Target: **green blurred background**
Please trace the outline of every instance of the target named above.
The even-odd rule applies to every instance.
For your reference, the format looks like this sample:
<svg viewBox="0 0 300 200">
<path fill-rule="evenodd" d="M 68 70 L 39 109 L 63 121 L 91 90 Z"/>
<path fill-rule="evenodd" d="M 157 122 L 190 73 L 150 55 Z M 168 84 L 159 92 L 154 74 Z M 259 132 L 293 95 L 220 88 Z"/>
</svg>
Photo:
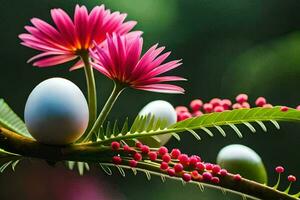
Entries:
<svg viewBox="0 0 300 200">
<path fill-rule="evenodd" d="M 80 0 L 32 0 L 28 1 L 0 0 L 0 51 L 1 61 L 0 94 L 21 117 L 26 99 L 32 89 L 40 82 L 47 78 L 58 76 L 71 79 L 85 92 L 85 83 L 83 71 L 68 72 L 69 63 L 63 66 L 39 69 L 27 64 L 26 60 L 37 52 L 21 46 L 17 36 L 24 31 L 24 25 L 28 25 L 30 18 L 35 16 L 50 22 L 49 10 L 58 6 L 66 10 L 72 15 L 76 3 L 83 4 L 90 8 L 103 3 L 110 9 L 128 13 L 128 19 L 139 21 L 136 28 L 144 31 L 145 48 L 158 42 L 173 52 L 171 59 L 183 58 L 184 65 L 171 73 L 187 77 L 189 81 L 181 84 L 186 90 L 186 95 L 169 95 L 129 90 L 122 94 L 110 117 L 122 120 L 127 116 L 133 117 L 149 101 L 160 99 L 168 100 L 175 105 L 186 105 L 194 98 L 200 98 L 206 101 L 214 97 L 233 98 L 239 93 L 248 93 L 252 102 L 259 96 L 265 96 L 271 103 L 294 107 L 300 103 L 300 0 L 242 0 L 224 0 L 220 1 L 202 0 Z M 42 199 L 81 199 L 142 199 L 146 200 L 159 199 L 221 199 L 235 199 L 236 195 L 224 194 L 220 191 L 206 189 L 203 193 L 195 186 L 182 186 L 180 182 L 168 181 L 162 184 L 159 177 L 153 177 L 149 183 L 143 173 L 134 177 L 129 170 L 125 179 L 117 173 L 111 177 L 105 175 L 99 167 L 95 167 L 83 177 L 60 166 L 53 168 L 42 162 L 31 160 L 20 164 L 14 174 L 9 170 L 0 175 L 0 200 L 17 199 L 31 200 Z M 279 131 L 270 125 L 267 134 L 260 130 L 252 135 L 249 130 L 240 127 L 244 134 L 244 139 L 239 139 L 229 128 L 227 138 L 217 135 L 212 139 L 203 134 L 201 143 L 197 141 L 189 134 L 182 138 L 182 142 L 171 140 L 167 147 L 180 147 L 184 152 L 200 154 L 206 161 L 214 162 L 218 151 L 227 144 L 238 143 L 247 145 L 260 154 L 269 173 L 270 185 L 275 182 L 274 167 L 281 164 L 286 166 L 288 173 L 300 176 L 299 147 L 300 143 L 299 124 L 282 123 Z M 96 77 L 100 105 L 107 97 L 112 87 L 111 82 L 97 72 Z M 299 181 L 293 187 L 292 192 L 299 190 L 300 186 Z M 283 180 L 283 185 L 288 184 Z"/>
</svg>

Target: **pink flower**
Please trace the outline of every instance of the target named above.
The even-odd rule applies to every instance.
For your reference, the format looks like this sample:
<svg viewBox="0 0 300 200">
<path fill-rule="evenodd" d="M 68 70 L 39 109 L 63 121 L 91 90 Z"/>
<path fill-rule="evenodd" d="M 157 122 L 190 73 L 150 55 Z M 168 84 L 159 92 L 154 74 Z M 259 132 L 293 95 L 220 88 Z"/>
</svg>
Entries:
<svg viewBox="0 0 300 200">
<path fill-rule="evenodd" d="M 136 25 L 136 21 L 130 21 L 123 23 L 127 15 L 116 12 L 111 13 L 110 10 L 105 10 L 104 5 L 94 7 L 92 11 L 89 14 L 86 7 L 77 5 L 75 9 L 74 20 L 72 20 L 68 14 L 63 9 L 51 9 L 51 16 L 54 22 L 55 27 L 40 19 L 36 18 L 31 19 L 32 26 L 25 26 L 25 29 L 29 32 L 18 35 L 22 41 L 22 45 L 41 51 L 41 53 L 31 58 L 28 62 L 34 61 L 33 66 L 46 67 L 61 64 L 76 59 L 81 54 L 87 52 L 89 48 L 93 47 L 93 40 L 98 44 L 102 43 L 105 39 L 108 32 L 110 34 L 114 32 L 121 34 L 126 34 Z M 82 66 L 82 62 L 80 60 L 73 68 L 78 68 Z"/>
<path fill-rule="evenodd" d="M 103 74 L 116 82 L 123 84 L 136 89 L 156 92 L 169 93 L 184 93 L 184 89 L 175 85 L 163 83 L 169 81 L 177 81 L 184 80 L 186 79 L 176 76 L 158 76 L 181 65 L 180 60 L 169 61 L 169 62 L 162 64 L 170 54 L 169 52 L 160 55 L 164 48 L 162 47 L 157 48 L 157 44 L 153 46 L 142 56 L 141 55 L 143 43 L 143 39 L 139 36 L 134 37 L 129 35 L 122 36 L 114 34 L 112 35 L 107 35 L 107 40 L 103 46 L 98 45 L 95 49 L 90 51 L 90 54 L 94 62 L 92 62 L 93 67 Z"/>
</svg>

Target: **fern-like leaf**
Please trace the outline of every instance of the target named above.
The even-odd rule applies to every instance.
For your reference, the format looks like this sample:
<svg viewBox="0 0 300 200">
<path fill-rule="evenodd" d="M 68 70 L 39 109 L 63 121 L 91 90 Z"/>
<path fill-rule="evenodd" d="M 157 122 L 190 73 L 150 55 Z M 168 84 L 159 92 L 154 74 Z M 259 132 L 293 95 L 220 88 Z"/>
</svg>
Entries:
<svg viewBox="0 0 300 200">
<path fill-rule="evenodd" d="M 213 136 L 212 128 L 216 128 L 223 136 L 227 136 L 226 135 L 225 131 L 220 127 L 224 126 L 228 126 L 232 128 L 239 137 L 243 136 L 240 129 L 235 125 L 242 124 L 249 128 L 253 132 L 257 131 L 251 123 L 256 123 L 265 131 L 267 131 L 266 124 L 265 126 L 264 122 L 271 122 L 279 130 L 279 125 L 276 121 L 293 121 L 300 122 L 300 111 L 294 109 L 290 109 L 285 112 L 281 111 L 280 107 L 269 108 L 265 108 L 257 107 L 259 108 L 245 109 L 241 109 L 217 113 L 213 113 L 207 114 L 197 117 L 190 118 L 184 121 L 178 122 L 171 126 L 167 128 L 163 128 L 164 120 L 157 120 L 156 124 L 150 123 L 154 116 L 141 117 L 143 116 L 137 116 L 133 124 L 130 129 L 126 133 L 121 131 L 121 134 L 115 134 L 115 137 L 106 139 L 93 144 L 94 145 L 110 142 L 114 140 L 120 140 L 137 139 L 143 137 L 155 136 L 165 134 L 170 134 L 179 133 L 187 131 L 191 133 L 195 138 L 199 140 L 200 138 L 199 134 L 196 133 L 195 130 L 202 130 L 208 134 L 208 135 Z M 147 127 L 146 122 L 150 122 Z"/>
<path fill-rule="evenodd" d="M 13 111 L 3 99 L 0 99 L 0 128 L 1 126 L 3 127 L 11 130 L 24 136 L 31 137 L 24 123 L 19 116 L 15 113 Z"/>
</svg>

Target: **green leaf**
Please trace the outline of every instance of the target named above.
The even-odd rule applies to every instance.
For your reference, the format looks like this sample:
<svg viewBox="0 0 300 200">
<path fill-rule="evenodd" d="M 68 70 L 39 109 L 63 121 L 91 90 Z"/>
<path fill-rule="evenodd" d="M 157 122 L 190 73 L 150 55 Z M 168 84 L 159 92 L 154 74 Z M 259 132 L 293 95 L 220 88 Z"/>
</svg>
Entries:
<svg viewBox="0 0 300 200">
<path fill-rule="evenodd" d="M 132 170 L 133 174 L 137 175 L 139 171 L 146 175 L 147 180 L 151 181 L 152 175 L 160 177 L 162 182 L 166 182 L 166 179 L 171 179 L 181 183 L 184 185 L 189 184 L 194 184 L 203 192 L 205 187 L 216 189 L 221 191 L 224 195 L 228 192 L 233 193 L 240 196 L 244 199 L 266 199 L 264 198 L 259 198 L 264 196 L 275 197 L 269 199 L 279 199 L 296 200 L 299 194 L 299 193 L 294 195 L 282 192 L 266 185 L 256 183 L 256 182 L 245 179 L 244 178 L 242 182 L 238 183 L 233 180 L 232 177 L 219 177 L 223 181 L 219 184 L 214 184 L 210 182 L 205 182 L 193 180 L 189 182 L 184 182 L 180 175 L 176 176 L 170 176 L 160 169 L 160 165 L 156 163 L 149 161 L 145 161 L 141 160 L 137 167 L 133 168 L 125 164 L 121 165 L 117 165 L 107 162 L 99 163 L 103 171 L 108 175 L 112 175 L 113 173 L 112 167 L 114 167 L 120 172 L 121 176 L 125 177 L 126 170 Z M 257 189 L 263 192 L 257 194 Z M 125 158 L 124 157 L 125 162 L 130 161 Z M 249 188 L 255 187 L 256 189 L 246 189 Z"/>
<path fill-rule="evenodd" d="M 76 165 L 79 175 L 83 175 L 85 170 L 88 171 L 90 170 L 89 164 L 85 162 L 70 161 L 66 161 L 66 165 L 69 170 L 73 170 Z"/>
<path fill-rule="evenodd" d="M 24 136 L 31 137 L 24 123 L 18 115 L 12 111 L 12 109 L 7 105 L 3 99 L 0 99 L 0 128 L 1 126 L 3 127 L 11 130 Z"/>
<path fill-rule="evenodd" d="M 225 132 L 220 126 L 230 126 L 239 137 L 243 136 L 241 132 L 237 126 L 235 126 L 239 124 L 244 125 L 249 128 L 252 132 L 256 131 L 254 127 L 250 123 L 256 123 L 265 131 L 267 131 L 266 124 L 265 126 L 264 122 L 269 122 L 273 125 L 278 129 L 279 125 L 276 121 L 287 121 L 300 122 L 300 111 L 291 108 L 286 112 L 281 111 L 280 106 L 272 108 L 264 108 L 260 107 L 249 109 L 240 109 L 215 113 L 206 114 L 198 117 L 189 118 L 189 119 L 182 121 L 176 123 L 167 128 L 161 129 L 161 125 L 163 122 L 158 120 L 158 122 L 154 125 L 150 122 L 151 129 L 149 126 L 145 126 L 145 121 L 151 121 L 151 115 L 146 119 L 140 116 L 137 116 L 130 130 L 126 133 L 122 132 L 123 135 L 120 134 L 113 138 L 113 140 L 120 140 L 136 139 L 144 137 L 155 136 L 159 135 L 185 132 L 187 131 L 194 135 L 196 139 L 199 139 L 199 135 L 194 130 L 201 130 L 207 133 L 208 135 L 213 136 L 213 130 L 217 129 L 223 136 L 227 136 Z M 107 139 L 94 144 L 100 144 L 110 142 L 112 141 L 112 139 Z M 143 129 L 139 128 L 143 126 Z"/>
</svg>

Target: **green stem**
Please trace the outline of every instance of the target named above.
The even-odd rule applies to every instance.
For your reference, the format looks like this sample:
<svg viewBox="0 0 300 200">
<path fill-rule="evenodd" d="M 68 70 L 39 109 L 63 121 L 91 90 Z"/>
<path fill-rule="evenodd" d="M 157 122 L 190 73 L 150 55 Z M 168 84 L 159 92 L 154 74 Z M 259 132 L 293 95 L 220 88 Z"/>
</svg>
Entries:
<svg viewBox="0 0 300 200">
<path fill-rule="evenodd" d="M 87 131 L 88 132 L 94 123 L 96 119 L 97 115 L 97 101 L 96 88 L 93 70 L 92 66 L 90 64 L 89 57 L 88 53 L 82 53 L 81 56 L 82 60 L 84 63 L 84 67 L 86 79 L 88 94 L 89 113 L 89 123 Z"/>
<path fill-rule="evenodd" d="M 54 146 L 41 144 L 32 139 L 0 127 L 0 148 L 9 152 L 27 157 L 38 158 L 55 162 L 68 160 L 72 161 L 100 163 L 107 163 L 112 166 L 116 166 L 110 162 L 113 155 L 125 153 L 121 150 L 117 151 L 112 151 L 110 146 L 90 146 L 86 144 L 77 144 L 65 146 Z M 235 181 L 233 175 L 231 174 L 224 177 L 219 176 L 221 182 L 217 185 L 206 182 L 201 182 L 191 181 L 190 183 L 198 184 L 203 184 L 207 186 L 218 188 L 223 188 L 239 194 L 244 194 L 266 200 L 297 200 L 297 197 L 285 193 L 274 189 L 265 185 L 257 183 L 253 181 L 245 179 L 243 178 L 240 182 Z M 140 161 L 135 169 L 143 171 L 143 172 L 148 171 L 149 173 L 161 176 L 162 175 L 172 179 L 182 180 L 180 174 L 176 174 L 176 177 L 172 177 L 168 176 L 166 171 L 162 171 L 156 163 L 152 162 Z M 124 161 L 127 165 L 121 166 L 131 169 L 128 165 L 129 159 L 125 158 Z"/>
<path fill-rule="evenodd" d="M 85 142 L 89 140 L 93 135 L 103 124 L 111 110 L 118 97 L 125 88 L 125 86 L 121 84 L 115 82 L 113 90 L 111 94 L 103 108 L 96 121 L 91 129 L 83 141 Z"/>
</svg>

